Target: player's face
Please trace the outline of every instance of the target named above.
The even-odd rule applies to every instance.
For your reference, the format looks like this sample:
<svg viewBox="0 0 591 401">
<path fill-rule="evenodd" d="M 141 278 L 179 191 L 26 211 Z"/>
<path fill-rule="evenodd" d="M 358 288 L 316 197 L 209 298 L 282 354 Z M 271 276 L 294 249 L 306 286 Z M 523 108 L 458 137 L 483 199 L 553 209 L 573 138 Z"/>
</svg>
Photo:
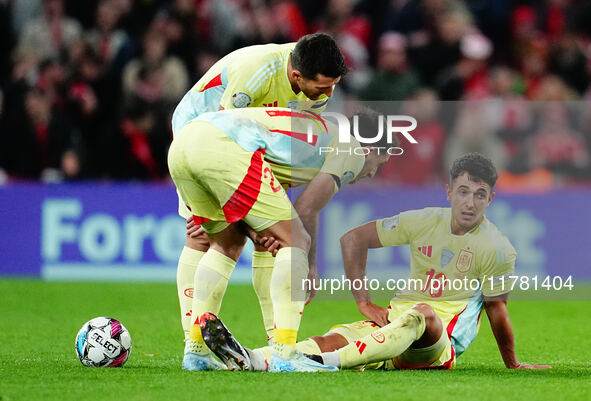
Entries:
<svg viewBox="0 0 591 401">
<path fill-rule="evenodd" d="M 446 184 L 447 196 L 451 204 L 452 216 L 452 233 L 458 235 L 463 235 L 472 229 L 480 223 L 483 217 L 485 211 L 494 197 L 494 193 L 489 185 L 482 181 L 474 181 L 467 173 L 463 173 L 454 180 L 451 187 Z"/>
<path fill-rule="evenodd" d="M 383 152 L 379 154 L 372 147 L 372 150 L 366 157 L 364 165 L 361 171 L 353 182 L 355 182 L 361 179 L 366 177 L 373 178 L 381 166 L 388 161 L 391 156 L 388 154 Z"/>
<path fill-rule="evenodd" d="M 315 79 L 308 79 L 298 74 L 296 77 L 296 81 L 299 88 L 309 99 L 313 100 L 317 100 L 323 94 L 330 98 L 333 94 L 334 86 L 340 81 L 340 77 L 336 78 L 328 77 L 321 74 L 317 74 Z"/>
</svg>

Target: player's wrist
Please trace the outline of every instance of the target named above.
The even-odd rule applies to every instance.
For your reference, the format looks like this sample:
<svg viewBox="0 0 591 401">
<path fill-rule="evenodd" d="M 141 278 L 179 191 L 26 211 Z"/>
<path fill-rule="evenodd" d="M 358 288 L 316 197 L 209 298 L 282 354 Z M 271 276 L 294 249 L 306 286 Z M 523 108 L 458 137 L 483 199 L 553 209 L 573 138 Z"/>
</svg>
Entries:
<svg viewBox="0 0 591 401">
<path fill-rule="evenodd" d="M 521 365 L 521 363 L 515 359 L 509 361 L 505 361 L 505 364 L 508 369 L 518 369 Z"/>
<path fill-rule="evenodd" d="M 366 299 L 356 300 L 356 301 L 358 308 L 359 309 L 365 308 L 364 307 L 372 304 L 372 301 L 368 298 Z"/>
</svg>

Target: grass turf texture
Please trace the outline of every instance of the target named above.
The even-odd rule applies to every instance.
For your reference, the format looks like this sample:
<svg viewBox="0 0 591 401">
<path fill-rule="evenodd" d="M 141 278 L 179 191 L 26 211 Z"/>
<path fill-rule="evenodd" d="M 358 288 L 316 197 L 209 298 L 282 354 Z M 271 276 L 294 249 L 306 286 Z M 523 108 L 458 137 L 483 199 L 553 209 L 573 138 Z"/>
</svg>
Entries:
<svg viewBox="0 0 591 401">
<path fill-rule="evenodd" d="M 454 371 L 339 372 L 332 374 L 275 374 L 255 372 L 185 372 L 180 369 L 183 346 L 175 288 L 172 284 L 55 283 L 35 281 L 0 280 L 0 400 L 180 400 L 263 400 L 322 399 L 473 400 L 523 399 L 528 400 L 591 400 L 591 353 L 589 335 L 591 302 L 513 302 L 509 307 L 516 335 L 517 353 L 522 362 L 551 364 L 554 369 L 547 371 L 512 371 L 504 368 L 485 316 L 477 340 L 459 360 Z M 75 335 L 84 322 L 95 316 L 110 316 L 121 320 L 133 337 L 133 349 L 130 359 L 123 368 L 86 368 L 79 363 L 74 350 Z M 265 342 L 258 304 L 251 286 L 229 286 L 221 316 L 236 336 L 246 345 L 259 346 Z M 306 308 L 299 338 L 323 333 L 334 323 L 348 322 L 361 318 L 352 302 L 314 302 Z"/>
</svg>

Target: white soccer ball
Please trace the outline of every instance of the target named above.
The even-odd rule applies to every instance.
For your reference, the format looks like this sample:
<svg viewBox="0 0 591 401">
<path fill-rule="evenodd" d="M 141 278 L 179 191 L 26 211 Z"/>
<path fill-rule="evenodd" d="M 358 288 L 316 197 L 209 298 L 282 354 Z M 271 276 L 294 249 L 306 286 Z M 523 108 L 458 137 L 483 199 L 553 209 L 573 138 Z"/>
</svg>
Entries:
<svg viewBox="0 0 591 401">
<path fill-rule="evenodd" d="M 107 317 L 97 317 L 85 323 L 76 336 L 75 349 L 78 357 L 83 365 L 91 367 L 118 367 L 123 365 L 129 357 L 132 347 L 132 342 L 131 337 L 128 331 L 118 320 Z"/>
</svg>

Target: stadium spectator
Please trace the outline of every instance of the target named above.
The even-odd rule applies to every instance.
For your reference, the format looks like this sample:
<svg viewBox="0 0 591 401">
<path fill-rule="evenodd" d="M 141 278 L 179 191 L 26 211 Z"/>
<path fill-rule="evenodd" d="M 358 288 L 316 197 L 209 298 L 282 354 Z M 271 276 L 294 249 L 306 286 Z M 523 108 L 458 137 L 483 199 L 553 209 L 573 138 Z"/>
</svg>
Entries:
<svg viewBox="0 0 591 401">
<path fill-rule="evenodd" d="M 428 89 L 420 89 L 410 101 L 406 101 L 402 107 L 403 114 L 413 116 L 417 121 L 417 127 L 412 133 L 418 140 L 418 144 L 403 143 L 404 152 L 402 157 L 392 157 L 389 162 L 383 165 L 380 171 L 379 178 L 385 184 L 397 183 L 412 186 L 440 182 L 442 178 L 442 150 L 445 138 L 445 132 L 444 127 L 438 117 L 440 106 L 436 93 Z"/>
<path fill-rule="evenodd" d="M 75 68 L 72 73 L 68 90 L 68 109 L 73 123 L 77 126 L 83 137 L 85 146 L 88 151 L 86 155 L 86 167 L 85 172 L 91 178 L 119 178 L 121 175 L 107 175 L 104 159 L 108 152 L 99 146 L 106 129 L 116 123 L 120 115 L 121 101 L 119 93 L 119 82 L 114 82 L 105 71 L 105 64 L 99 55 L 95 53 L 93 49 L 81 42 L 78 47 L 71 55 L 71 65 Z"/>
<path fill-rule="evenodd" d="M 487 102 L 484 121 L 503 142 L 504 149 L 508 157 L 507 168 L 516 173 L 526 171 L 524 154 L 525 150 L 524 144 L 531 132 L 533 120 L 531 104 L 520 93 L 523 89 L 521 80 L 516 72 L 506 67 L 496 67 L 490 73 L 490 86 L 491 96 Z"/>
<path fill-rule="evenodd" d="M 298 20 L 297 12 L 291 19 L 278 2 L 267 5 L 259 3 L 251 9 L 249 13 L 250 25 L 247 36 L 244 38 L 248 44 L 264 43 L 279 43 L 290 42 L 289 38 L 294 36 L 292 32 L 294 20 Z M 306 32 L 305 28 L 300 31 Z M 296 37 L 295 41 L 300 38 Z"/>
<path fill-rule="evenodd" d="M 548 51 L 546 42 L 542 39 L 535 39 L 524 46 L 523 55 L 519 60 L 520 71 L 524 78 L 525 94 L 528 99 L 533 99 L 541 82 L 547 74 Z"/>
<path fill-rule="evenodd" d="M 491 156 L 494 164 L 501 169 L 505 169 L 506 156 L 502 141 L 495 135 L 491 126 L 484 124 L 487 104 L 486 102 L 480 102 L 473 101 L 469 102 L 460 102 L 453 105 L 457 110 L 447 110 L 448 113 L 454 113 L 456 117 L 445 145 L 444 154 L 444 165 L 450 165 L 459 157 L 464 154 L 473 152 L 484 153 Z"/>
<path fill-rule="evenodd" d="M 43 0 L 11 0 L 9 9 L 11 18 L 11 26 L 15 35 L 20 36 L 23 32 L 25 26 L 29 21 L 34 19 L 41 15 L 43 11 L 42 6 Z"/>
<path fill-rule="evenodd" d="M 8 174 L 22 178 L 33 178 L 38 179 L 50 169 L 59 169 L 61 165 L 61 159 L 64 152 L 75 147 L 78 140 L 75 133 L 64 114 L 53 108 L 48 95 L 40 90 L 34 88 L 26 91 L 22 100 L 24 104 L 18 105 L 24 109 L 26 118 L 14 118 L 7 121 L 5 142 L 11 151 L 7 156 L 6 165 Z"/>
<path fill-rule="evenodd" d="M 85 39 L 90 46 L 100 57 L 104 63 L 107 72 L 114 75 L 112 79 L 118 79 L 124 67 L 133 56 L 133 45 L 126 32 L 118 28 L 118 24 L 121 17 L 121 9 L 117 5 L 117 0 L 101 0 L 98 4 L 96 12 L 95 26 L 85 34 Z"/>
<path fill-rule="evenodd" d="M 299 2 L 292 0 L 287 0 L 285 1 L 274 2 L 273 6 L 275 19 L 282 22 L 278 28 L 281 30 L 283 36 L 287 37 L 287 41 L 296 41 L 301 37 L 308 33 L 308 25 L 298 5 Z"/>
<path fill-rule="evenodd" d="M 40 63 L 39 68 L 39 75 L 35 87 L 44 92 L 46 95 L 52 106 L 64 110 L 65 106 L 65 96 L 66 78 L 64 69 L 58 61 L 54 59 L 47 59 Z"/>
<path fill-rule="evenodd" d="M 559 77 L 568 85 L 580 94 L 584 92 L 589 84 L 589 72 L 587 68 L 587 60 L 581 49 L 582 44 L 579 38 L 573 33 L 565 32 L 557 38 L 550 50 L 548 65 L 549 72 Z"/>
<path fill-rule="evenodd" d="M 38 75 L 36 60 L 35 55 L 21 49 L 17 49 L 13 55 L 13 63 L 12 70 L 9 82 L 5 85 L 2 116 L 0 114 L 0 123 L 2 127 L 0 131 L 0 146 L 3 157 L 0 157 L 0 162 L 8 174 L 12 174 L 13 170 L 15 176 L 22 176 L 25 174 L 18 174 L 20 169 L 16 164 L 17 152 L 23 149 L 17 145 L 18 140 L 17 136 L 20 132 L 15 127 L 27 123 L 27 116 L 25 106 L 25 97 L 28 89 L 36 83 Z M 28 178 L 39 178 L 37 174 Z"/>
<path fill-rule="evenodd" d="M 379 26 L 383 26 L 384 32 L 389 31 L 396 31 L 401 33 L 410 38 L 417 38 L 424 37 L 427 22 L 426 7 L 420 1 L 412 0 L 405 0 L 401 1 L 389 1 L 386 10 L 382 15 L 382 22 Z"/>
<path fill-rule="evenodd" d="M 367 84 L 370 75 L 369 60 L 369 44 L 372 33 L 372 28 L 369 19 L 355 10 L 354 1 L 350 0 L 329 0 L 326 9 L 325 13 L 316 26 L 314 26 L 315 30 L 327 32 L 333 37 L 339 46 L 345 59 L 345 62 L 350 69 L 349 73 L 343 78 L 345 84 L 351 87 L 352 91 L 356 91 Z"/>
<path fill-rule="evenodd" d="M 63 10 L 63 0 L 43 0 L 43 15 L 30 21 L 25 25 L 24 30 L 19 42 L 19 47 L 27 50 L 36 55 L 39 60 L 54 57 L 58 57 L 63 55 L 71 45 L 80 35 L 82 31 L 80 24 L 76 21 L 64 15 Z"/>
<path fill-rule="evenodd" d="M 175 56 L 181 60 L 186 68 L 190 78 L 199 79 L 196 75 L 196 56 L 200 49 L 200 45 L 195 34 L 195 26 L 197 21 L 195 5 L 195 2 L 191 0 L 175 0 L 170 4 L 166 5 L 156 16 L 152 25 L 156 29 L 162 32 L 167 39 L 169 54 Z"/>
<path fill-rule="evenodd" d="M 368 83 L 360 93 L 360 98 L 364 100 L 374 100 L 378 101 L 397 100 L 403 100 L 409 98 L 418 90 L 420 83 L 418 77 L 408 64 L 406 53 L 406 40 L 404 36 L 395 32 L 388 32 L 379 37 L 377 67 L 375 72 L 373 72 Z"/>
<path fill-rule="evenodd" d="M 473 100 L 486 98 L 490 94 L 489 85 L 489 74 L 487 66 L 487 60 L 490 56 L 492 52 L 492 47 L 491 43 L 485 36 L 478 33 L 469 33 L 462 36 L 460 40 L 460 45 L 461 59 L 453 66 L 443 70 L 438 76 L 436 84 L 441 100 L 455 100 L 466 99 Z"/>
<path fill-rule="evenodd" d="M 157 122 L 146 106 L 139 104 L 129 106 L 122 119 L 117 126 L 106 126 L 99 138 L 98 145 L 102 154 L 109 155 L 110 161 L 105 168 L 105 173 L 109 176 L 129 180 L 155 180 L 164 178 L 166 170 L 166 163 L 165 158 L 167 147 L 167 138 L 163 141 L 158 129 Z"/>
<path fill-rule="evenodd" d="M 144 129 L 146 135 L 141 136 L 129 134 L 138 130 L 128 129 L 129 123 L 123 122 L 121 126 L 129 144 L 134 157 L 143 167 L 144 173 L 134 175 L 134 178 L 155 178 L 163 176 L 164 156 L 170 142 L 171 136 L 169 127 L 172 113 L 177 101 L 188 88 L 189 80 L 188 74 L 183 63 L 176 56 L 167 56 L 167 44 L 165 35 L 153 28 L 146 33 L 143 44 L 144 51 L 142 57 L 131 61 L 125 68 L 123 74 L 123 86 L 124 100 L 127 107 L 142 108 L 146 115 L 139 119 L 129 119 L 132 123 L 146 126 L 145 121 L 150 120 L 150 129 Z M 159 162 L 154 163 L 150 161 L 145 150 L 140 150 L 149 148 L 143 144 L 146 140 L 142 138 L 148 138 L 151 144 L 160 143 L 160 155 Z M 156 146 L 152 146 L 152 153 L 156 153 Z M 158 155 L 152 157 L 158 160 Z"/>
<path fill-rule="evenodd" d="M 243 46 L 246 41 L 244 32 L 250 29 L 248 18 L 249 12 L 241 7 L 247 7 L 246 4 L 229 0 L 200 0 L 201 7 L 198 13 L 198 24 L 197 28 L 199 32 L 198 36 L 202 41 L 213 44 L 215 50 L 221 54 L 227 54 L 232 50 Z"/>
<path fill-rule="evenodd" d="M 197 80 L 202 76 L 221 58 L 217 52 L 211 48 L 204 48 L 196 57 L 196 62 Z"/>
<path fill-rule="evenodd" d="M 570 113 L 568 103 L 552 101 L 538 104 L 539 124 L 529 142 L 528 146 L 529 154 L 529 169 L 544 168 L 549 170 L 563 180 L 570 177 L 577 178 L 588 176 L 590 161 L 589 154 L 582 135 L 576 128 L 576 121 Z M 547 86 L 561 84 L 556 82 L 543 83 L 542 90 Z M 562 84 L 565 91 L 566 86 Z"/>
<path fill-rule="evenodd" d="M 151 107 L 161 105 L 167 112 L 185 92 L 188 88 L 189 83 L 187 70 L 181 61 L 176 56 L 167 56 L 167 40 L 163 33 L 153 29 L 146 33 L 143 44 L 143 56 L 132 61 L 123 70 L 123 84 L 124 94 L 128 101 L 138 99 L 144 102 Z"/>
<path fill-rule="evenodd" d="M 460 40 L 464 34 L 468 31 L 472 24 L 470 16 L 463 11 L 448 11 L 439 15 L 433 15 L 434 33 L 425 33 L 426 38 L 421 39 L 417 45 L 412 47 L 410 55 L 412 63 L 420 74 L 423 84 L 430 86 L 434 86 L 441 71 L 453 66 L 461 59 L 460 44 Z"/>
<path fill-rule="evenodd" d="M 81 156 L 78 152 L 73 149 L 67 149 L 62 155 L 60 162 L 60 169 L 61 167 L 60 176 L 61 179 L 67 181 L 72 181 L 77 180 L 83 177 L 83 166 Z"/>
</svg>

